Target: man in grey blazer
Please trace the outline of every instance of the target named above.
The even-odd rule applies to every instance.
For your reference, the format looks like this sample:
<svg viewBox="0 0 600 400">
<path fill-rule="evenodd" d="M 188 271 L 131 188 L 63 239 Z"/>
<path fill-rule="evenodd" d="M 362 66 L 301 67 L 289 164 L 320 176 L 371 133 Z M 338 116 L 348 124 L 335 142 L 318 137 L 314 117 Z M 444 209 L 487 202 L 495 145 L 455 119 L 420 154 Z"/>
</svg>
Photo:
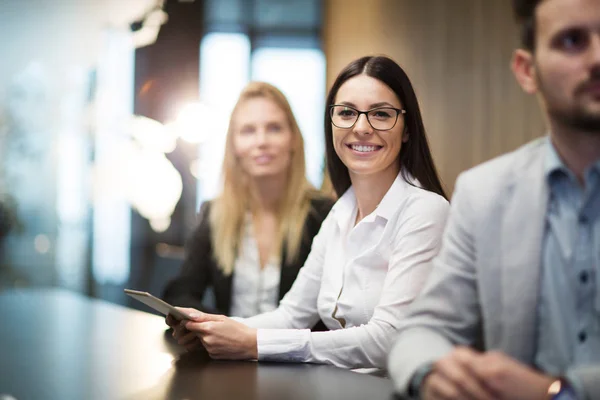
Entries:
<svg viewBox="0 0 600 400">
<path fill-rule="evenodd" d="M 537 94 L 549 125 L 549 135 L 461 174 L 457 181 L 443 244 L 428 282 L 413 306 L 390 355 L 389 370 L 398 394 L 414 398 L 443 399 L 600 399 L 600 0 L 512 0 L 522 31 L 522 48 L 515 50 L 512 65 L 516 78 L 527 93 Z"/>
</svg>

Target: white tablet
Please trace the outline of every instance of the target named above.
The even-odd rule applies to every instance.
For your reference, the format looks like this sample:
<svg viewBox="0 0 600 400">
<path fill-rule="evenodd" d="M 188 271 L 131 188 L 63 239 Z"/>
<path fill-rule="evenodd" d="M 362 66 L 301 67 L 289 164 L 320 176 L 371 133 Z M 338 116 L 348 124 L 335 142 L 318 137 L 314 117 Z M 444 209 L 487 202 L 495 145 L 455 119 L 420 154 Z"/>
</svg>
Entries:
<svg viewBox="0 0 600 400">
<path fill-rule="evenodd" d="M 128 295 L 152 308 L 157 311 L 166 316 L 169 314 L 180 320 L 188 319 L 187 320 L 193 319 L 184 312 L 176 308 L 162 300 L 154 296 L 149 293 L 135 290 L 125 289 L 124 288 L 124 292 Z"/>
</svg>

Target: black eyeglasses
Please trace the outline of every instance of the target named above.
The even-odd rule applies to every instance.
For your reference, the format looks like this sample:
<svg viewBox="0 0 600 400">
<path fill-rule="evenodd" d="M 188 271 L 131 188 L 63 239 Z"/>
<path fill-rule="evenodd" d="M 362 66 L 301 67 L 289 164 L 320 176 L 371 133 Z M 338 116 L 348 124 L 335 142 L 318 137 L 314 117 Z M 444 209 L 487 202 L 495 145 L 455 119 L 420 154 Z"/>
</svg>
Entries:
<svg viewBox="0 0 600 400">
<path fill-rule="evenodd" d="M 365 114 L 369 123 L 373 129 L 383 131 L 392 129 L 396 125 L 399 114 L 406 114 L 406 110 L 390 107 L 379 107 L 365 111 L 360 111 L 350 106 L 344 105 L 330 105 L 330 115 L 333 125 L 342 129 L 348 129 L 354 126 L 361 114 Z"/>
</svg>

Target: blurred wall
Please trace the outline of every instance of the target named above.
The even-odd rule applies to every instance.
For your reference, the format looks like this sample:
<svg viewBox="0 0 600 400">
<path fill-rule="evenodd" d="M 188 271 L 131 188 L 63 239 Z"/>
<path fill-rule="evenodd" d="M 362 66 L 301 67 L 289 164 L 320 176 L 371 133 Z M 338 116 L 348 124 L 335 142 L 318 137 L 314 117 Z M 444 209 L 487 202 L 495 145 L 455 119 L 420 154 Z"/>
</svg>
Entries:
<svg viewBox="0 0 600 400">
<path fill-rule="evenodd" d="M 90 158 L 87 110 L 91 71 L 95 68 L 102 50 L 106 31 L 112 29 L 129 31 L 129 22 L 136 20 L 155 4 L 156 0 L 1 0 L 0 5 L 0 27 L 4 40 L 0 41 L 1 60 L 0 65 L 0 202 L 8 193 L 14 200 L 20 229 L 13 229 L 6 240 L 0 242 L 0 286 L 65 284 L 80 289 L 87 272 L 78 264 L 68 265 L 60 263 L 61 254 L 85 255 L 88 230 L 87 207 L 88 193 L 84 192 L 87 182 L 86 168 Z M 67 157 L 79 163 L 66 166 L 73 172 L 68 179 L 61 177 L 59 162 Z M 60 200 L 60 187 L 82 189 L 74 198 Z M 78 217 L 62 221 L 57 209 L 62 207 Z M 76 232 L 77 242 L 62 240 L 66 231 Z"/>
<path fill-rule="evenodd" d="M 327 75 L 329 87 L 340 70 L 353 59 L 369 54 L 385 54 L 396 60 L 406 71 L 415 86 L 436 164 L 449 194 L 453 189 L 455 180 L 460 172 L 493 157 L 513 149 L 545 133 L 544 122 L 535 99 L 524 94 L 518 86 L 509 67 L 512 52 L 518 43 L 518 34 L 509 3 L 505 0 L 374 0 L 368 1 L 350 0 L 325 0 L 324 45 L 328 62 Z"/>
</svg>

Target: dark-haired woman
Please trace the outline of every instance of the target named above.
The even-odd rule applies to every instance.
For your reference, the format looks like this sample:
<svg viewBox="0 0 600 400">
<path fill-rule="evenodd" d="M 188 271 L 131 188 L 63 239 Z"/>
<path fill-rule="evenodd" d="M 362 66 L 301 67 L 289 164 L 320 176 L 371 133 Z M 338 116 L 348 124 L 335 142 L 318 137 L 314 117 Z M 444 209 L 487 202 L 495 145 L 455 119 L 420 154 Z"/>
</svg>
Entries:
<svg viewBox="0 0 600 400">
<path fill-rule="evenodd" d="M 188 348 L 204 347 L 213 358 L 327 363 L 346 368 L 385 368 L 386 356 L 397 329 L 411 303 L 419 293 L 430 271 L 432 258 L 437 254 L 449 206 L 433 163 L 414 90 L 404 70 L 387 57 L 364 57 L 351 63 L 338 76 L 328 96 L 325 127 L 328 171 L 339 198 L 314 239 L 312 249 L 294 284 L 276 310 L 245 319 L 234 319 L 187 309 L 194 314 L 193 320 L 179 323 L 170 317 L 166 320 L 173 328 L 178 342 Z M 311 332 L 309 328 L 320 318 L 330 330 L 325 332 Z"/>
</svg>

